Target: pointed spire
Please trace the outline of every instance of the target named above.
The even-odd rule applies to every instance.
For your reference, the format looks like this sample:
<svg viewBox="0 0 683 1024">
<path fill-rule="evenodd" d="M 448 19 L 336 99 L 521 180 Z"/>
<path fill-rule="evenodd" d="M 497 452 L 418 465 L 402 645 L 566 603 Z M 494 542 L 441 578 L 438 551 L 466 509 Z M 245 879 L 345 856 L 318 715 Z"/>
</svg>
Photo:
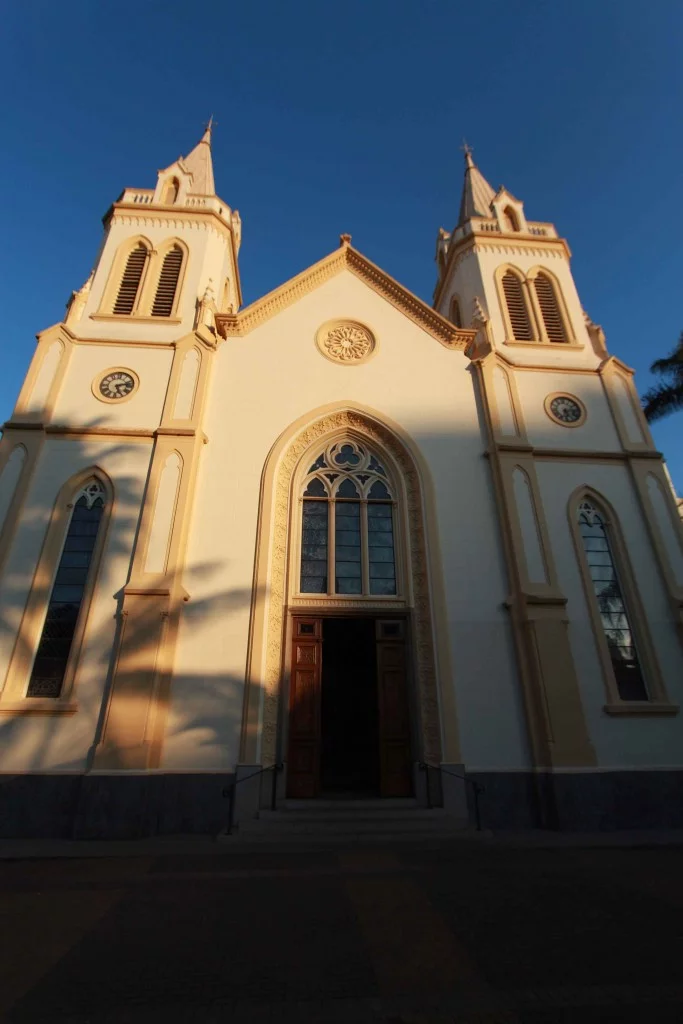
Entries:
<svg viewBox="0 0 683 1024">
<path fill-rule="evenodd" d="M 489 217 L 491 213 L 490 205 L 496 193 L 478 169 L 473 160 L 471 149 L 466 142 L 462 146 L 465 156 L 465 174 L 458 221 L 458 227 L 473 216 Z"/>
<path fill-rule="evenodd" d="M 183 160 L 183 164 L 193 177 L 191 192 L 195 194 L 210 196 L 215 195 L 215 189 L 211 150 L 211 136 L 214 123 L 212 115 L 200 141 L 195 147 Z"/>
</svg>

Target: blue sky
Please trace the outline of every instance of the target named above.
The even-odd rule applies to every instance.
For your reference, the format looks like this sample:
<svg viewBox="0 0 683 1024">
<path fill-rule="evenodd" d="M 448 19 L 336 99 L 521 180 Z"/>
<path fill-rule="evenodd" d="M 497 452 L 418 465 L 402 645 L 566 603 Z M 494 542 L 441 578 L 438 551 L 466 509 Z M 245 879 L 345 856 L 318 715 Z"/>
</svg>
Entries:
<svg viewBox="0 0 683 1024">
<path fill-rule="evenodd" d="M 3 321 L 0 418 L 8 417 L 34 347 L 34 333 L 62 318 L 66 297 L 86 279 L 100 243 L 102 215 L 124 186 L 152 186 L 157 170 L 194 146 L 210 113 L 215 115 L 214 158 L 218 191 L 244 218 L 240 269 L 247 303 L 337 247 L 340 232 L 352 232 L 354 245 L 421 297 L 432 299 L 436 231 L 456 220 L 462 176 L 462 138 L 475 146 L 475 158 L 494 187 L 502 183 L 525 202 L 528 217 L 553 221 L 572 247 L 574 273 L 584 307 L 606 329 L 609 349 L 637 369 L 640 391 L 646 389 L 650 361 L 672 348 L 683 325 L 683 229 L 679 182 L 683 161 L 680 113 L 683 103 L 683 4 L 676 0 L 490 0 L 485 4 L 452 0 L 312 0 L 223 2 L 30 0 L 4 6 L 0 53 L 4 158 L 0 161 L 5 257 L 0 283 Z M 679 490 L 683 493 L 683 458 L 678 441 L 683 419 L 680 413 L 654 429 Z"/>
</svg>

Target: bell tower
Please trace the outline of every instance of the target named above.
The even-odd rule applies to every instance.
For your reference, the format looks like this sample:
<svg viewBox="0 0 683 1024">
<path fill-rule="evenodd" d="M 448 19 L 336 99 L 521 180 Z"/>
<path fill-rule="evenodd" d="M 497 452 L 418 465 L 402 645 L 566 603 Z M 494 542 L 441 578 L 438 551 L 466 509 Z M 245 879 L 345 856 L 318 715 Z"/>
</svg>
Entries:
<svg viewBox="0 0 683 1024">
<path fill-rule="evenodd" d="M 207 437 L 204 428 L 206 402 L 217 350 L 216 313 L 236 313 L 241 303 L 238 257 L 241 231 L 240 215 L 215 193 L 210 122 L 196 147 L 159 172 L 154 188 L 126 188 L 104 216 L 104 239 L 92 273 L 81 289 L 71 295 L 65 319 L 39 334 L 37 349 L 0 447 L 0 469 L 11 458 L 13 489 L 6 501 L 4 528 L 0 541 L 0 567 L 8 556 L 23 519 L 33 477 L 47 484 L 49 474 L 40 468 L 57 464 L 64 480 L 95 479 L 126 519 L 117 543 L 127 555 L 118 580 L 116 623 L 110 614 L 104 646 L 111 646 L 113 667 L 106 699 L 106 715 L 88 759 L 89 766 L 109 770 L 158 768 L 168 702 L 171 672 L 182 607 L 189 596 L 186 586 L 186 554 L 198 471 Z M 37 703 L 26 695 L 26 667 L 13 657 L 0 705 L 36 712 Z M 67 685 L 40 709 L 55 713 L 73 713 Z M 72 506 L 60 498 L 64 517 Z M 46 577 L 57 569 L 51 562 Z"/>
<path fill-rule="evenodd" d="M 211 151 L 212 122 L 208 123 L 200 141 L 189 153 L 158 172 L 155 188 L 126 188 L 104 216 L 105 237 L 93 271 L 85 285 L 71 297 L 66 323 L 74 335 L 100 339 L 135 337 L 149 341 L 167 342 L 193 329 L 209 315 L 202 305 L 212 306 L 213 312 L 236 312 L 241 302 L 238 256 L 241 238 L 240 214 L 216 194 Z"/>
<path fill-rule="evenodd" d="M 435 309 L 464 326 L 485 326 L 484 334 L 489 344 L 516 364 L 573 365 L 595 365 L 606 355 L 603 342 L 583 313 L 570 268 L 570 248 L 552 223 L 527 220 L 523 202 L 502 186 L 496 191 L 489 183 L 475 163 L 470 148 L 465 146 L 465 169 L 458 219 L 452 231 L 439 230 L 436 257 L 438 276 L 434 297 Z"/>
<path fill-rule="evenodd" d="M 570 268 L 570 248 L 552 223 L 528 219 L 523 202 L 504 187 L 494 190 L 477 166 L 467 146 L 459 216 L 453 231 L 439 231 L 436 253 L 438 276 L 434 297 L 434 308 L 463 328 L 477 328 L 476 338 L 467 348 L 483 415 L 482 440 L 490 469 L 510 590 L 505 602 L 517 644 L 519 679 L 524 701 L 530 761 L 539 779 L 568 765 L 588 770 L 597 760 L 582 697 L 582 651 L 567 628 L 582 604 L 576 589 L 571 533 L 577 518 L 571 495 L 590 485 L 597 492 L 618 478 L 629 500 L 638 503 L 644 522 L 653 518 L 645 481 L 654 479 L 655 451 L 633 382 L 633 370 L 607 352 L 604 334 L 583 311 Z M 555 787 L 539 784 L 537 796 L 543 820 L 552 826 L 561 814 Z M 665 493 L 665 480 L 659 475 L 655 486 Z M 621 713 L 608 703 L 606 713 Z"/>
</svg>

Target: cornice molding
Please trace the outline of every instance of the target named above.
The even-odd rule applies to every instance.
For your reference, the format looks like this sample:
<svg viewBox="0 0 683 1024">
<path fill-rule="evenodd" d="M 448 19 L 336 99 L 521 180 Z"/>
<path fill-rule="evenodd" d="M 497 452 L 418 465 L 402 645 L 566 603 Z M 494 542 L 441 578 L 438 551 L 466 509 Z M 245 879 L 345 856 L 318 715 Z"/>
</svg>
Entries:
<svg viewBox="0 0 683 1024">
<path fill-rule="evenodd" d="M 345 269 L 350 271 L 447 348 L 464 350 L 476 335 L 476 331 L 458 328 L 448 320 L 410 292 L 351 246 L 344 243 L 339 249 L 236 314 L 216 314 L 216 328 L 222 338 L 244 336 Z"/>
<path fill-rule="evenodd" d="M 226 237 L 232 237 L 233 233 L 231 225 L 225 221 L 213 210 L 197 208 L 193 209 L 175 208 L 167 214 L 162 210 L 117 203 L 113 205 L 109 218 L 104 221 L 109 224 L 120 223 L 127 225 L 145 225 L 149 227 L 159 227 L 164 226 L 173 228 L 181 225 L 198 229 L 211 230 Z"/>
<path fill-rule="evenodd" d="M 565 238 L 540 238 L 536 236 L 526 237 L 516 234 L 512 235 L 476 233 L 467 235 L 456 242 L 449 245 L 446 264 L 443 275 L 434 292 L 434 306 L 438 305 L 453 272 L 466 258 L 485 249 L 509 255 L 529 254 L 539 257 L 551 255 L 556 258 L 571 259 L 571 252 Z"/>
<path fill-rule="evenodd" d="M 538 446 L 513 442 L 496 442 L 484 451 L 484 456 L 489 457 L 496 452 L 503 454 L 530 454 L 537 458 L 545 458 L 563 460 L 583 460 L 589 463 L 607 461 L 628 461 L 640 458 L 650 460 L 661 461 L 663 457 L 661 452 L 648 449 L 595 450 L 585 449 L 546 448 Z"/>
</svg>

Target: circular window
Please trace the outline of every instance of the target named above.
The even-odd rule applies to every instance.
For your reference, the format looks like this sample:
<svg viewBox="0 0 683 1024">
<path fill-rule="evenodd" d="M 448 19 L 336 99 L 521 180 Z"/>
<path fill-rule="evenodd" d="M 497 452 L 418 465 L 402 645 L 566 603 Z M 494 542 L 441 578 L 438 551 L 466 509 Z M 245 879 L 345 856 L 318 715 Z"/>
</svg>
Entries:
<svg viewBox="0 0 683 1024">
<path fill-rule="evenodd" d="M 574 427 L 582 425 L 586 418 L 587 413 L 585 407 L 581 401 L 573 395 L 562 393 L 555 393 L 547 396 L 544 404 L 546 413 L 555 422 L 563 426 Z"/>
<path fill-rule="evenodd" d="M 130 398 L 139 386 L 139 378 L 134 371 L 124 368 L 107 369 L 104 373 L 98 375 L 93 382 L 92 387 L 93 392 L 100 401 L 116 403 Z"/>
<path fill-rule="evenodd" d="M 369 328 L 358 322 L 350 320 L 335 320 L 324 323 L 318 330 L 316 334 L 316 343 L 321 353 L 330 360 L 344 365 L 353 365 L 364 361 L 370 357 L 376 348 L 376 340 Z"/>
</svg>

